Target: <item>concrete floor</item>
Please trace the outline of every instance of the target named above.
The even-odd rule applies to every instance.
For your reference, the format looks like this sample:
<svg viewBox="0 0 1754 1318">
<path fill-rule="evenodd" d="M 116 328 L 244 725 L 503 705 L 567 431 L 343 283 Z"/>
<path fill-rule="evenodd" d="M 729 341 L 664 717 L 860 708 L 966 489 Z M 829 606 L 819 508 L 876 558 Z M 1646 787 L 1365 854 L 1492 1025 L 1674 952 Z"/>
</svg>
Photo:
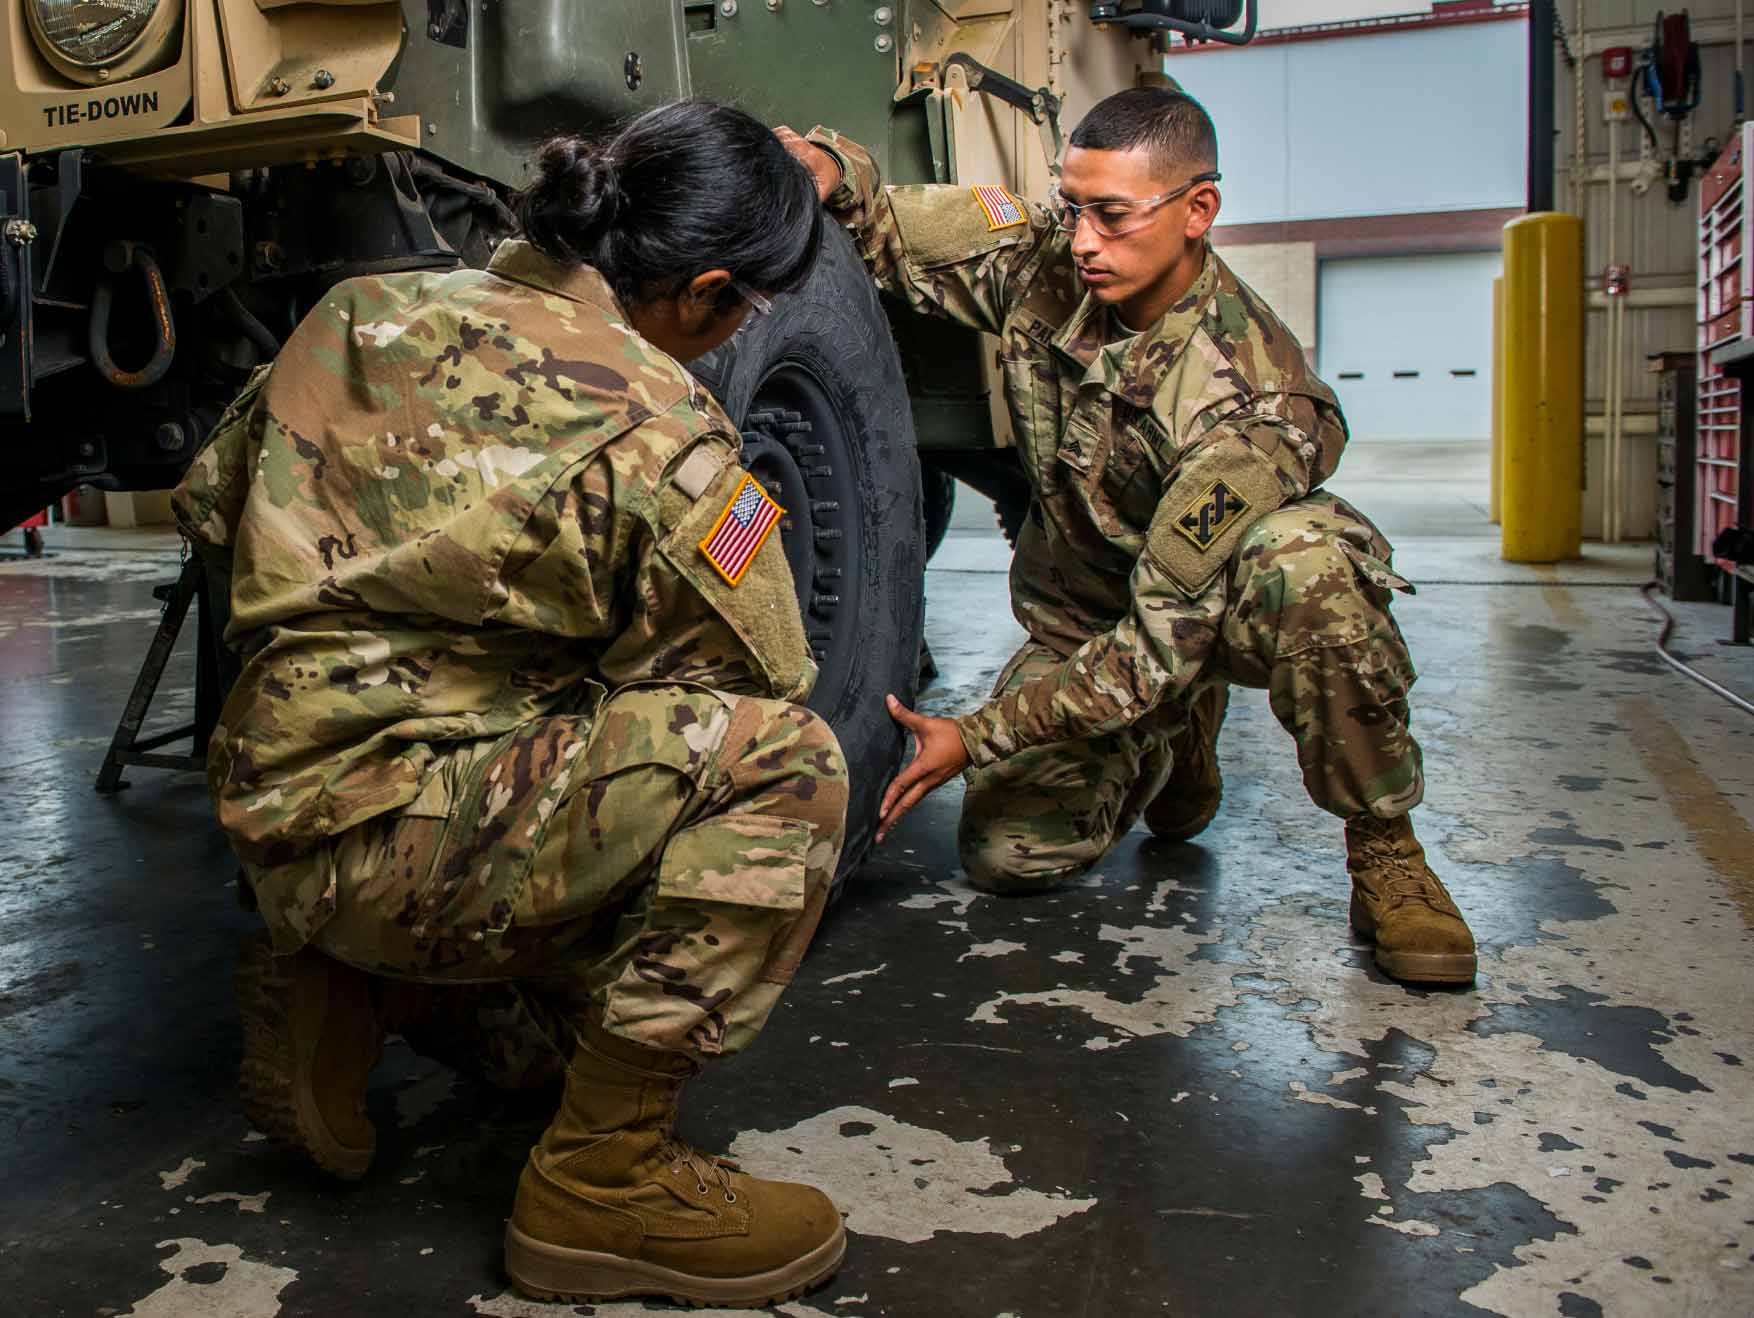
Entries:
<svg viewBox="0 0 1754 1318">
<path fill-rule="evenodd" d="M 1746 1314 L 1754 1311 L 1754 1023 L 1749 926 L 1754 917 L 1754 722 L 1659 664 L 1637 591 L 1648 551 L 1621 547 L 1557 569 L 1506 568 L 1462 485 L 1388 473 L 1347 488 L 1397 535 L 1403 569 L 1426 585 L 1399 613 L 1424 674 L 1415 696 L 1431 785 L 1420 831 L 1481 939 L 1481 979 L 1472 992 L 1413 992 L 1382 979 L 1348 928 L 1340 828 L 1303 799 L 1289 746 L 1257 692 L 1238 693 L 1222 744 L 1227 804 L 1195 845 L 1160 845 L 1135 832 L 1082 885 L 1041 899 L 997 901 L 972 892 L 954 866 L 955 789 L 929 800 L 854 879 L 759 1047 L 691 1087 L 684 1132 L 766 1171 L 812 1179 L 837 1197 L 854 1236 L 845 1268 L 829 1286 L 780 1310 L 791 1316 Z M 66 547 L 44 562 L 0 561 L 0 676 L 10 747 L 0 784 L 0 1314 L 189 1317 L 572 1314 L 507 1292 L 497 1248 L 518 1165 L 548 1114 L 509 1105 L 394 1045 L 370 1092 L 381 1152 L 365 1183 L 340 1189 L 250 1132 L 233 1098 L 238 1041 L 228 982 L 233 940 L 249 927 L 198 777 L 135 769 L 131 790 L 105 801 L 89 786 L 158 611 L 147 592 L 176 562 L 150 538 L 125 552 Z M 975 703 L 1018 636 L 1006 609 L 1002 550 L 986 533 L 955 531 L 929 577 L 931 642 L 944 676 L 923 703 L 946 713 Z M 1754 695 L 1754 654 L 1724 647 L 1725 609 L 1684 608 L 1678 644 L 1731 686 Z M 188 679 L 175 676 L 163 712 L 189 706 Z M 576 1310 L 608 1317 L 649 1312 L 622 1302 Z"/>
</svg>

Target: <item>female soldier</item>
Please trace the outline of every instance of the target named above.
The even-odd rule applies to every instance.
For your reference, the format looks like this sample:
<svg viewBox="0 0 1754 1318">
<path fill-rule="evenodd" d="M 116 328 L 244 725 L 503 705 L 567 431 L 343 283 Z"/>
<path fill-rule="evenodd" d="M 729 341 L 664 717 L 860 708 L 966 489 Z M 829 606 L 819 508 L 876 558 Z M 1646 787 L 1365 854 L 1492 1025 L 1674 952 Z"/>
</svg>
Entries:
<svg viewBox="0 0 1754 1318">
<path fill-rule="evenodd" d="M 376 1147 L 362 1097 L 386 1027 L 411 1030 L 426 1005 L 483 990 L 386 987 L 387 982 L 496 984 L 502 1035 L 567 1059 L 564 1098 L 522 1174 L 504 1248 L 511 1280 L 535 1295 L 592 1298 L 649 1293 L 720 1305 L 762 1305 L 832 1275 L 846 1248 L 838 1211 L 815 1189 L 749 1177 L 674 1138 L 677 1091 L 703 1060 L 736 1052 L 754 1039 L 818 922 L 843 838 L 846 768 L 831 730 L 800 705 L 814 677 L 785 560 L 770 535 L 780 510 L 740 468 L 734 425 L 680 364 L 714 348 L 810 272 L 823 223 L 809 176 L 761 124 L 736 110 L 694 102 L 648 112 L 599 148 L 566 138 L 543 146 L 521 212 L 525 239 L 502 244 L 487 269 L 352 279 L 337 286 L 227 413 L 175 496 L 182 527 L 230 584 L 229 640 L 246 659 L 209 749 L 209 786 L 269 929 L 244 947 L 237 982 L 246 1035 L 241 1091 L 250 1119 L 342 1177 L 362 1177 Z M 497 1070 L 540 1074 L 543 1060 L 502 1049 Z"/>
</svg>

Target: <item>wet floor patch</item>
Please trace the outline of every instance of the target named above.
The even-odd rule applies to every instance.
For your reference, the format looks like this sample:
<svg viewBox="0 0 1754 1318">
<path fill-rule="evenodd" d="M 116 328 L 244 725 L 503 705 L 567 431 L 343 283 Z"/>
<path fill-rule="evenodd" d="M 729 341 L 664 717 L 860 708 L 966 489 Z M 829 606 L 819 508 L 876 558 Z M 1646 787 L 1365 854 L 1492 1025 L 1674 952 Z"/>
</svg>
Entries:
<svg viewBox="0 0 1754 1318">
<path fill-rule="evenodd" d="M 1407 603 L 1401 617 L 1425 675 L 1414 696 L 1430 784 L 1420 834 L 1481 939 L 1481 980 L 1469 991 L 1415 991 L 1386 980 L 1349 926 L 1341 828 L 1305 800 L 1290 743 L 1257 693 L 1238 693 L 1223 741 L 1226 807 L 1192 845 L 1129 838 L 1085 880 L 1033 900 L 984 898 L 955 869 L 956 786 L 920 807 L 852 882 L 757 1048 L 690 1084 L 680 1118 L 685 1138 L 830 1187 L 853 1227 L 847 1264 L 832 1284 L 779 1310 L 793 1318 L 834 1315 L 1473 1314 L 1754 1311 L 1754 1121 L 1743 1083 L 1754 1040 L 1743 993 L 1750 936 L 1733 891 L 1754 770 L 1705 694 L 1621 660 L 1644 616 L 1633 592 L 1600 591 L 1561 628 L 1528 621 L 1542 593 L 1440 586 Z M 166 565 L 0 572 L 0 675 L 20 749 L 0 771 L 0 952 L 0 1290 L 28 1314 L 275 1315 L 635 1315 L 663 1305 L 539 1306 L 506 1289 L 497 1246 L 518 1172 L 554 1101 L 496 1096 L 394 1043 L 367 1093 L 380 1151 L 365 1182 L 341 1187 L 249 1130 L 234 1104 L 238 1040 L 227 988 L 234 940 L 251 927 L 197 776 L 131 771 L 134 787 L 106 802 L 89 785 L 151 629 L 149 591 Z M 968 572 L 934 578 L 933 643 L 945 676 L 921 706 L 952 713 L 980 700 L 1015 639 L 1000 578 Z"/>
</svg>

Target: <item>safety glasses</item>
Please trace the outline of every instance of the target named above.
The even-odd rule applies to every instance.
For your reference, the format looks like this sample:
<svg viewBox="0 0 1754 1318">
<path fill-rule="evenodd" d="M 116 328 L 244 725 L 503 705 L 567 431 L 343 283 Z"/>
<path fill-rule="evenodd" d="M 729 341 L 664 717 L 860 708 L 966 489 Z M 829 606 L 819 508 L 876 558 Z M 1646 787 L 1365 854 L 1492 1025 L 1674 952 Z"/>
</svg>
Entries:
<svg viewBox="0 0 1754 1318">
<path fill-rule="evenodd" d="M 1143 199 L 1112 198 L 1082 204 L 1069 201 L 1061 194 L 1057 185 L 1051 190 L 1048 211 L 1054 225 L 1067 232 L 1075 232 L 1081 219 L 1088 220 L 1098 235 L 1107 238 L 1119 238 L 1148 224 L 1151 212 L 1180 197 L 1200 184 L 1220 182 L 1221 174 L 1217 171 L 1207 171 L 1196 175 L 1184 184 L 1170 191 Z"/>
<path fill-rule="evenodd" d="M 730 282 L 733 289 L 743 298 L 750 308 L 733 333 L 734 338 L 761 318 L 771 313 L 774 306 L 773 299 L 755 290 L 733 277 Z"/>
</svg>

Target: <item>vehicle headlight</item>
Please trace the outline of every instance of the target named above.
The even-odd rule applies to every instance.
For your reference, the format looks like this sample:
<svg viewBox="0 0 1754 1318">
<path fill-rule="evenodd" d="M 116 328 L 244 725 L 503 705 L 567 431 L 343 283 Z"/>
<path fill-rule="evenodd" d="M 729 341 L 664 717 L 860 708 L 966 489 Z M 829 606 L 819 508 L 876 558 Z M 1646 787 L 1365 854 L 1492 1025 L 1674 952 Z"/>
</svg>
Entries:
<svg viewBox="0 0 1754 1318">
<path fill-rule="evenodd" d="M 100 71 L 133 77 L 165 54 L 175 36 L 184 0 L 25 0 L 30 22 L 39 48 L 58 70 L 83 82 L 97 81 Z"/>
</svg>

